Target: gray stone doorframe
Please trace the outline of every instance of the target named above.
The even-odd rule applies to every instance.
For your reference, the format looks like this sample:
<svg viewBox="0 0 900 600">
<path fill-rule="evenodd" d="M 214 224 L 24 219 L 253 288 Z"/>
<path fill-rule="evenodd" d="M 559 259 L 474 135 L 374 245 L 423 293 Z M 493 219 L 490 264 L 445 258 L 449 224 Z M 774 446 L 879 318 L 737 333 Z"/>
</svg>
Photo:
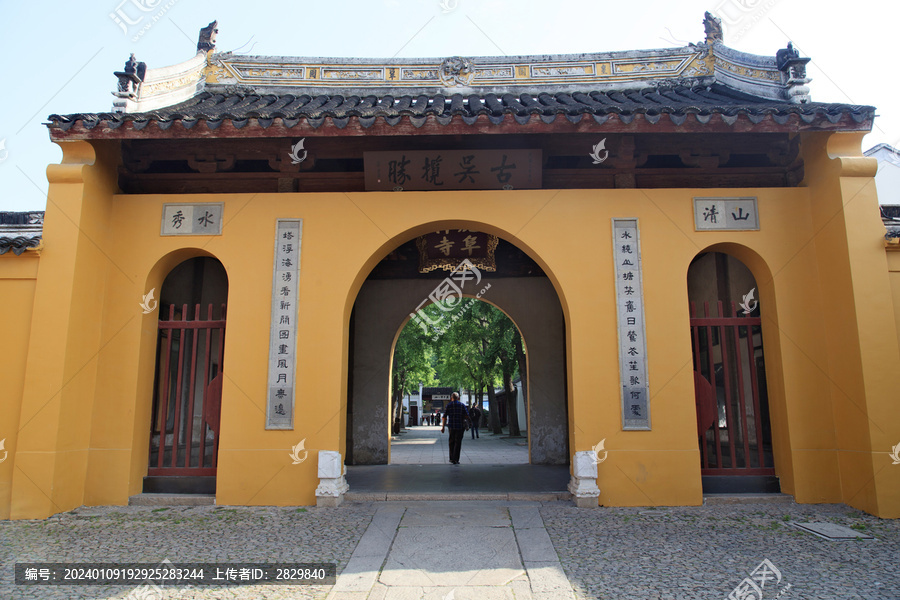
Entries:
<svg viewBox="0 0 900 600">
<path fill-rule="evenodd" d="M 440 279 L 401 279 L 397 280 L 369 280 L 364 283 L 356 299 L 352 350 L 352 385 L 350 389 L 347 444 L 352 451 L 352 465 L 387 464 L 389 447 L 389 391 L 392 345 L 398 330 L 411 313 L 431 294 Z M 482 298 L 504 310 L 520 329 L 525 343 L 528 361 L 528 415 L 531 464 L 564 465 L 569 463 L 567 411 L 564 319 L 559 299 L 549 279 L 542 277 L 522 278 L 491 278 L 491 287 Z"/>
</svg>

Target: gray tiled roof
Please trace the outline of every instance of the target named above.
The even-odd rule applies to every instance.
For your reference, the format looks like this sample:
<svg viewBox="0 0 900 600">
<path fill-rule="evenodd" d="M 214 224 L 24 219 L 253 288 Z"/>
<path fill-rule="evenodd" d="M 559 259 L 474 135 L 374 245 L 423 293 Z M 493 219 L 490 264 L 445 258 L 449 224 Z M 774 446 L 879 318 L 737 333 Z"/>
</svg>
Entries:
<svg viewBox="0 0 900 600">
<path fill-rule="evenodd" d="M 203 120 L 209 129 L 217 129 L 224 121 L 232 121 L 236 128 L 244 127 L 250 119 L 257 119 L 260 126 L 267 128 L 279 117 L 289 129 L 303 120 L 317 128 L 329 117 L 337 127 L 344 127 L 354 116 L 364 128 L 371 127 L 380 117 L 391 127 L 407 119 L 416 127 L 423 126 L 430 117 L 443 126 L 456 117 L 471 125 L 479 116 L 486 116 L 491 123 L 498 124 L 509 118 L 523 125 L 536 115 L 549 124 L 561 116 L 576 123 L 588 115 L 601 125 L 613 114 L 627 124 L 639 114 L 652 125 L 665 118 L 678 127 L 690 118 L 705 124 L 716 114 L 729 126 L 744 114 L 754 125 L 768 119 L 781 126 L 795 115 L 804 123 L 838 123 L 846 114 L 857 124 L 875 118 L 875 108 L 871 106 L 823 103 L 792 103 L 754 96 L 719 83 L 706 86 L 660 85 L 627 91 L 598 91 L 528 94 L 441 95 L 389 96 L 259 94 L 248 88 L 220 93 L 205 91 L 182 103 L 150 112 L 50 115 L 50 128 L 66 131 L 79 121 L 89 130 L 101 125 L 113 130 L 130 121 L 138 131 L 154 121 L 163 131 L 175 124 L 188 130 Z"/>
<path fill-rule="evenodd" d="M 0 256 L 11 251 L 16 255 L 20 255 L 28 249 L 39 246 L 41 242 L 44 212 L 0 212 Z"/>
<path fill-rule="evenodd" d="M 422 392 L 423 396 L 427 395 L 442 394 L 450 394 L 455 391 L 459 391 L 457 389 L 450 387 L 423 387 Z"/>
<path fill-rule="evenodd" d="M 900 238 L 900 205 L 880 205 L 881 217 L 886 229 L 885 239 Z"/>
</svg>

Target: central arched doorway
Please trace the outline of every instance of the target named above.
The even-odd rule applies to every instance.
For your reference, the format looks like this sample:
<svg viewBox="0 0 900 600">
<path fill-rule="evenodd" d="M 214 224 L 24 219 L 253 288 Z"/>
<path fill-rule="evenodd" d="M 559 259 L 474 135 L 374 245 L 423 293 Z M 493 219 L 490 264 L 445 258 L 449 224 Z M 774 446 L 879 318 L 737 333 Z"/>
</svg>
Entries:
<svg viewBox="0 0 900 600">
<path fill-rule="evenodd" d="M 482 276 L 476 287 L 462 289 L 462 295 L 474 296 L 490 284 L 481 299 L 501 309 L 519 328 L 528 350 L 527 378 L 524 386 L 527 394 L 527 435 L 530 464 L 522 467 L 557 467 L 562 471 L 560 490 L 564 490 L 568 480 L 569 442 L 564 318 L 560 300 L 552 283 L 535 261 L 512 242 L 474 230 L 447 229 L 433 231 L 406 241 L 393 249 L 372 269 L 357 294 L 351 315 L 349 341 L 346 462 L 352 490 L 353 467 L 389 464 L 392 421 L 390 395 L 391 361 L 394 343 L 401 328 L 418 310 L 443 294 L 453 285 L 448 281 L 461 261 L 468 258 Z M 453 241 L 457 248 L 480 246 L 490 251 L 441 256 L 427 255 L 428 247 L 443 244 L 445 249 Z"/>
</svg>

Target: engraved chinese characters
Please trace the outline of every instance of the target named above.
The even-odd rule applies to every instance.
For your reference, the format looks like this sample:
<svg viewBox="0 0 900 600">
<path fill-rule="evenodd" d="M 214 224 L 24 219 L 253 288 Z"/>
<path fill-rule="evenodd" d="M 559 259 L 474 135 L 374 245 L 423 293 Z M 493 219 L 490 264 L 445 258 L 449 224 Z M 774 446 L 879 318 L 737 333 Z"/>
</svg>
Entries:
<svg viewBox="0 0 900 600">
<path fill-rule="evenodd" d="M 537 189 L 541 187 L 542 165 L 541 150 L 495 150 L 477 149 L 473 150 L 395 151 L 364 152 L 365 186 L 367 191 L 390 190 L 395 191 L 469 189 Z"/>
<path fill-rule="evenodd" d="M 704 198 L 694 197 L 695 229 L 699 231 L 712 230 L 760 230 L 757 205 L 757 198 L 753 197 L 731 198 Z"/>
<path fill-rule="evenodd" d="M 200 203 L 196 204 L 164 204 L 160 234 L 164 236 L 175 235 L 221 235 L 224 205 L 223 203 Z"/>
<path fill-rule="evenodd" d="M 647 377 L 646 337 L 645 328 L 638 223 L 637 219 L 612 219 L 616 285 L 615 284 L 618 324 L 619 357 L 623 430 L 650 430 L 649 399 L 649 389 Z"/>
<path fill-rule="evenodd" d="M 293 429 L 293 422 L 295 403 L 296 323 L 298 311 L 298 292 L 302 223 L 302 219 L 279 219 L 277 222 L 274 259 L 268 378 L 266 421 L 266 429 Z"/>
</svg>

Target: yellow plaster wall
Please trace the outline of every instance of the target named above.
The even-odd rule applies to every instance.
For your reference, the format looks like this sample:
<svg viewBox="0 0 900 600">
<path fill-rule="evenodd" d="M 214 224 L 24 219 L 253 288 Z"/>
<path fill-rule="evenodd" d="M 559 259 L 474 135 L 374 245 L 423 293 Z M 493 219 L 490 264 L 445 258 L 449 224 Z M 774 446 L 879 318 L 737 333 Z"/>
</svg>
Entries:
<svg viewBox="0 0 900 600">
<path fill-rule="evenodd" d="M 35 251 L 26 251 L 23 255 L 15 256 L 10 252 L 0 257 L 0 338 L 3 342 L 4 349 L 0 371 L 0 440 L 4 440 L 4 450 L 0 450 L 0 519 L 10 519 L 10 499 L 18 436 L 18 427 L 24 383 L 27 351 L 39 258 Z"/>
<path fill-rule="evenodd" d="M 900 504 L 888 478 L 873 473 L 882 457 L 872 452 L 875 423 L 900 440 L 890 418 L 885 374 L 898 372 L 897 339 L 875 339 L 895 310 L 882 245 L 880 266 L 867 236 L 875 230 L 868 219 L 841 212 L 841 228 L 827 211 L 871 183 L 871 175 L 832 185 L 817 179 L 836 175 L 823 138 L 806 150 L 808 187 L 788 189 L 642 190 L 520 190 L 516 191 L 113 196 L 111 187 L 51 183 L 51 190 L 66 199 L 49 206 L 45 244 L 56 249 L 39 273 L 25 387 L 25 405 L 47 405 L 22 415 L 20 423 L 41 411 L 40 427 L 26 426 L 22 454 L 31 477 L 12 481 L 12 518 L 40 517 L 81 504 L 123 504 L 140 489 L 146 469 L 158 310 L 144 316 L 138 303 L 178 262 L 199 254 L 217 257 L 228 272 L 229 288 L 217 497 L 218 504 L 279 505 L 315 503 L 317 450 L 345 450 L 349 316 L 356 294 L 370 269 L 393 248 L 418 235 L 441 228 L 471 228 L 497 234 L 529 253 L 544 269 L 559 294 L 566 321 L 570 451 L 588 450 L 603 438 L 610 453 L 598 471 L 602 505 L 676 505 L 702 502 L 694 402 L 686 277 L 689 263 L 702 250 L 730 251 L 753 271 L 759 290 L 776 465 L 784 490 L 803 502 L 847 502 L 876 514 L 895 516 Z M 640 219 L 653 431 L 622 432 L 610 218 Z M 276 218 L 303 218 L 297 357 L 297 410 L 294 431 L 264 430 L 273 244 Z M 692 196 L 758 196 L 761 232 L 694 232 Z M 224 202 L 224 234 L 216 237 L 161 237 L 158 229 L 165 202 Z M 89 240 L 59 217 L 63 207 L 92 227 Z M 60 371 L 42 381 L 37 358 L 43 352 Z M 304 439 L 308 460 L 293 466 L 288 451 Z M 872 479 L 860 494 L 849 493 L 859 477 Z M 845 232 L 855 232 L 849 253 Z M 873 303 L 858 311 L 861 297 Z"/>
<path fill-rule="evenodd" d="M 138 492 L 146 455 L 151 385 L 137 384 L 152 377 L 152 349 L 138 357 L 141 341 L 154 338 L 157 313 L 140 316 L 139 296 L 160 284 L 167 270 L 189 255 L 208 254 L 221 260 L 229 276 L 228 321 L 217 500 L 221 504 L 313 504 L 316 450 L 344 450 L 346 382 L 347 324 L 355 294 L 372 265 L 403 241 L 440 226 L 472 227 L 496 233 L 528 250 L 546 268 L 560 294 L 567 321 L 572 450 L 586 450 L 604 438 L 611 454 L 600 470 L 601 501 L 608 505 L 697 504 L 701 501 L 685 279 L 690 260 L 708 245 L 735 239 L 735 234 L 693 232 L 690 197 L 699 191 L 561 191 L 475 192 L 447 194 L 411 193 L 238 195 L 225 197 L 225 231 L 223 237 L 193 238 L 159 237 L 158 225 L 163 203 L 172 199 L 164 196 L 117 197 L 109 226 L 118 233 L 109 250 L 118 265 L 106 267 L 110 278 L 118 268 L 129 273 L 153 273 L 142 290 L 126 285 L 109 287 L 104 329 L 120 332 L 101 361 L 98 379 L 116 383 L 98 389 L 94 411 L 114 424 L 126 420 L 130 426 L 94 428 L 95 448 L 129 448 L 128 436 L 137 437 L 130 461 L 130 479 L 97 476 L 96 501 L 125 503 L 128 494 Z M 653 432 L 621 432 L 621 422 L 609 218 L 638 216 L 641 223 L 649 345 Z M 303 217 L 298 364 L 298 415 L 295 431 L 264 431 L 266 371 L 274 219 Z M 771 215 L 772 224 L 762 231 L 740 234 L 740 239 L 773 261 L 787 261 L 798 244 L 778 241 L 796 231 L 785 223 L 807 208 L 805 190 L 730 190 L 730 194 L 760 194 L 762 215 Z M 302 439 L 311 457 L 301 465 L 292 465 L 287 451 Z M 188 246 L 166 269 L 154 269 L 158 260 Z M 193 196 L 190 201 L 222 201 L 222 196 Z M 815 285 L 814 272 L 798 284 Z M 142 374 L 126 364 L 141 363 Z M 133 395 L 134 405 L 121 400 Z"/>
</svg>

